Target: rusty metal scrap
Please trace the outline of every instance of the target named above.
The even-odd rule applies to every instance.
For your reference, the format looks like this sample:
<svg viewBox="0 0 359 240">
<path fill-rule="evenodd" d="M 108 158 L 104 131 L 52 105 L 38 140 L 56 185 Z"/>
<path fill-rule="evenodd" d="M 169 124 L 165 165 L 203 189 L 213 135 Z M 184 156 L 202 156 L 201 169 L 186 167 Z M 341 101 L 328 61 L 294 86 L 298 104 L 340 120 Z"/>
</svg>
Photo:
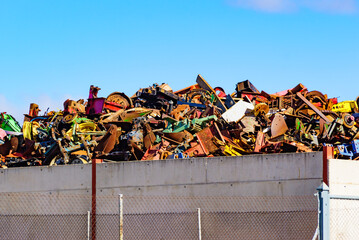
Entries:
<svg viewBox="0 0 359 240">
<path fill-rule="evenodd" d="M 359 117 L 358 108 L 359 100 L 339 102 L 318 91 L 310 91 L 300 83 L 293 88 L 271 94 L 259 90 L 248 80 L 237 83 L 234 93 L 227 95 L 222 87 L 213 87 L 199 74 L 195 84 L 174 92 L 168 84 L 155 84 L 149 87 L 139 89 L 131 98 L 122 92 L 116 91 L 105 97 L 98 97 L 101 88 L 91 85 L 87 101 L 67 99 L 63 104 L 64 109 L 58 112 L 52 111 L 40 115 L 40 106 L 34 102 L 30 104 L 29 112 L 25 116 L 22 126 L 9 114 L 0 113 L 0 167 L 71 164 L 84 164 L 95 161 L 155 160 L 195 157 L 228 156 L 236 156 L 255 154 L 320 151 L 322 147 L 329 144 L 334 145 L 336 157 L 355 159 L 359 159 Z"/>
</svg>

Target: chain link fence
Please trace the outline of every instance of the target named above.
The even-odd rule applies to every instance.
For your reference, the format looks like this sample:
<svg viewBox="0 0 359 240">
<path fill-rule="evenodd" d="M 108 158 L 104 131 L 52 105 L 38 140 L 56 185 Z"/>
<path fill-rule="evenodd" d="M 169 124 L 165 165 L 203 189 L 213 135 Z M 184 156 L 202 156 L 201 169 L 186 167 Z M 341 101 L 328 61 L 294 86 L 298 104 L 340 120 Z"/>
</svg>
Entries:
<svg viewBox="0 0 359 240">
<path fill-rule="evenodd" d="M 344 195 L 342 198 L 334 196 L 330 196 L 330 215 L 329 213 L 330 221 L 330 235 L 331 239 L 342 240 L 355 240 L 359 238 L 359 230 L 358 226 L 359 222 L 359 197 L 353 198 L 348 196 L 344 198 Z"/>
<path fill-rule="evenodd" d="M 120 199 L 118 195 L 112 196 L 97 196 L 96 201 L 96 239 L 112 240 L 112 239 L 116 240 L 120 239 Z"/>
<path fill-rule="evenodd" d="M 21 239 L 87 239 L 88 233 L 88 214 L 91 204 L 91 196 L 77 195 L 64 195 L 48 193 L 0 193 L 0 239 L 12 239 L 16 240 Z"/>
<path fill-rule="evenodd" d="M 267 197 L 188 197 L 170 196 L 123 196 L 121 201 L 119 196 L 97 196 L 96 203 L 96 222 L 89 214 L 91 207 L 91 195 L 73 195 L 42 193 L 8 193 L 0 195 L 0 239 L 89 239 L 93 237 L 91 231 L 95 227 L 96 239 L 127 239 L 284 239 L 312 239 L 317 226 L 317 199 L 313 196 Z"/>
<path fill-rule="evenodd" d="M 123 207 L 124 211 L 124 239 L 200 239 L 224 239 L 312 239 L 317 226 L 317 199 L 313 196 L 269 197 L 178 197 L 158 196 L 128 197 L 124 196 Z"/>
</svg>

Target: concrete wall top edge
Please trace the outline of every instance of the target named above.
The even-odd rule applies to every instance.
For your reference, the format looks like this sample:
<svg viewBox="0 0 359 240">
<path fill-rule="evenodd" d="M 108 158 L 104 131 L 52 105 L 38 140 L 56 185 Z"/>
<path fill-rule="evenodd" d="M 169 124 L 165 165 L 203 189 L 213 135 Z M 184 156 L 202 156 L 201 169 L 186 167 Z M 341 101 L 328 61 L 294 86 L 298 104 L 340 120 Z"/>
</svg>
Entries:
<svg viewBox="0 0 359 240">
<path fill-rule="evenodd" d="M 108 166 L 122 164 L 122 165 L 135 164 L 142 164 L 147 165 L 150 163 L 154 163 L 158 162 L 167 163 L 175 161 L 208 161 L 220 159 L 232 160 L 236 159 L 240 160 L 241 159 L 245 160 L 246 159 L 255 159 L 260 157 L 266 160 L 271 160 L 278 157 L 282 158 L 293 157 L 301 157 L 307 155 L 311 155 L 314 157 L 319 155 L 321 157 L 323 152 L 309 152 L 307 153 L 285 153 L 263 154 L 255 154 L 239 156 L 230 156 L 208 157 L 191 158 L 177 159 L 155 160 L 135 161 L 127 161 L 109 162 L 105 162 L 101 164 L 98 164 L 99 167 L 107 165 Z M 75 165 L 68 165 L 46 166 L 39 166 L 19 167 L 3 169 L 0 169 L 0 173 L 15 171 L 32 171 L 36 170 L 41 171 L 54 169 L 61 168 L 65 169 L 68 168 L 82 168 L 88 164 L 82 165 L 73 164 Z"/>
<path fill-rule="evenodd" d="M 104 163 L 102 164 L 108 164 L 108 166 L 112 165 L 121 164 L 144 164 L 160 162 L 165 162 L 167 163 L 175 161 L 175 162 L 182 161 L 208 161 L 225 159 L 228 160 L 247 160 L 256 159 L 260 157 L 266 160 L 271 160 L 278 157 L 283 158 L 290 158 L 297 157 L 302 158 L 302 156 L 322 157 L 322 153 L 323 152 L 319 151 L 318 152 L 314 152 L 292 153 L 284 153 L 262 154 L 255 154 L 239 156 L 227 156 L 209 157 L 187 158 L 181 159 L 177 159 L 155 160 L 133 161 L 110 162 Z"/>
</svg>

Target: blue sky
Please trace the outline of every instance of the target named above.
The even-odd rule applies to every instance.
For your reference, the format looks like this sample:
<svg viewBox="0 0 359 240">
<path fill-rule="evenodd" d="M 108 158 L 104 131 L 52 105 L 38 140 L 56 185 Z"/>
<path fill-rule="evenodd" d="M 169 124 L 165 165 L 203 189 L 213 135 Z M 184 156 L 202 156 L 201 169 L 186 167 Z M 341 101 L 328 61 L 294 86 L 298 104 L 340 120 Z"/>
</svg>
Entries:
<svg viewBox="0 0 359 240">
<path fill-rule="evenodd" d="M 221 86 L 229 93 L 233 92 L 237 82 L 249 79 L 258 89 L 272 93 L 290 88 L 301 82 L 311 90 L 318 90 L 340 100 L 352 100 L 359 96 L 359 4 L 357 0 L 175 0 L 57 1 L 14 1 L 0 1 L 0 111 L 8 111 L 22 122 L 22 114 L 27 113 L 30 102 L 38 103 L 44 112 L 49 106 L 51 110 L 60 109 L 67 98 L 74 99 L 87 98 L 90 84 L 96 85 L 102 88 L 98 95 L 105 97 L 113 91 L 120 91 L 132 96 L 139 88 L 156 83 L 166 82 L 175 90 L 194 84 L 197 74 L 201 74 L 213 87 Z"/>
</svg>

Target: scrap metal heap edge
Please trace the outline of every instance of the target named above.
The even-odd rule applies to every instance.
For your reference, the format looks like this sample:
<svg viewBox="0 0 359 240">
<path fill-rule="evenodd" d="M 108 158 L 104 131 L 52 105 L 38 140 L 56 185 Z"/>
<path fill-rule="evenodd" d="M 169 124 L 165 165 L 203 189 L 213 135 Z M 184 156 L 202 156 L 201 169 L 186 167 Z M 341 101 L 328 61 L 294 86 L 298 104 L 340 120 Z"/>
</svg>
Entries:
<svg viewBox="0 0 359 240">
<path fill-rule="evenodd" d="M 212 88 L 202 76 L 198 74 L 196 84 L 174 92 L 168 84 L 155 84 L 147 88 L 139 89 L 131 98 L 120 92 L 113 92 L 107 98 L 97 97 L 100 87 L 90 86 L 89 96 L 86 102 L 82 99 L 77 101 L 68 99 L 64 102 L 64 110 L 47 112 L 41 116 L 39 106 L 34 103 L 30 104 L 29 113 L 25 115 L 22 127 L 12 116 L 6 113 L 0 113 L 0 164 L 1 168 L 23 166 L 75 164 L 86 164 L 90 162 L 141 160 L 157 160 L 196 157 L 235 156 L 271 153 L 320 151 L 324 145 L 334 145 L 336 158 L 359 159 L 359 115 L 358 111 L 359 97 L 354 101 L 346 101 L 338 103 L 336 98 L 330 98 L 318 91 L 310 91 L 301 84 L 287 90 L 271 94 L 259 90 L 248 80 L 237 83 L 235 91 L 228 95 L 221 87 Z"/>
</svg>

